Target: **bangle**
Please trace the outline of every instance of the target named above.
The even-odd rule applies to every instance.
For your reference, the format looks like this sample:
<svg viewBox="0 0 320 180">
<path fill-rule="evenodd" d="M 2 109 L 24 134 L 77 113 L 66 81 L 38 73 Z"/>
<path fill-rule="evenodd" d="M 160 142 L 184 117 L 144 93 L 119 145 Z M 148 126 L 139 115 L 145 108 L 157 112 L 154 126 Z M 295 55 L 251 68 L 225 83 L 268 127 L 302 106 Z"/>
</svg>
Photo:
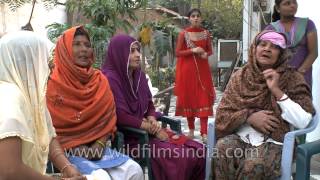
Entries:
<svg viewBox="0 0 320 180">
<path fill-rule="evenodd" d="M 106 148 L 106 147 L 105 143 L 101 142 L 103 141 L 97 140 L 95 142 L 100 145 L 104 148 Z"/>
<path fill-rule="evenodd" d="M 284 98 L 276 101 L 280 102 L 283 101 L 284 101 L 290 98 L 287 96 Z"/>
<path fill-rule="evenodd" d="M 68 167 L 71 166 L 75 167 L 73 164 L 69 163 L 67 163 L 60 171 L 61 174 L 64 174 L 64 170 Z"/>
</svg>

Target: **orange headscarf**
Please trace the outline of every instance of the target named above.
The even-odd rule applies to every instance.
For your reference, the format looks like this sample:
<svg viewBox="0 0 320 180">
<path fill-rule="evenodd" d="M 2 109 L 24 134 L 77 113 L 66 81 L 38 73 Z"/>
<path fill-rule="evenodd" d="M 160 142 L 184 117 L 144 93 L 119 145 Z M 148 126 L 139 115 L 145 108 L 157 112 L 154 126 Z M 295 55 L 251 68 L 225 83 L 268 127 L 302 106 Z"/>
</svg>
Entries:
<svg viewBox="0 0 320 180">
<path fill-rule="evenodd" d="M 75 61 L 72 49 L 72 44 L 76 30 L 82 26 L 69 29 L 60 37 L 55 48 L 54 63 L 55 66 L 48 82 L 47 97 L 47 103 L 59 141 L 64 148 L 70 148 L 91 142 L 103 136 L 114 133 L 116 129 L 115 125 L 116 121 L 115 105 L 111 89 L 110 90 L 109 82 L 101 72 L 91 67 L 87 68 L 82 68 L 75 65 Z M 91 63 L 92 65 L 94 57 L 92 57 Z"/>
</svg>

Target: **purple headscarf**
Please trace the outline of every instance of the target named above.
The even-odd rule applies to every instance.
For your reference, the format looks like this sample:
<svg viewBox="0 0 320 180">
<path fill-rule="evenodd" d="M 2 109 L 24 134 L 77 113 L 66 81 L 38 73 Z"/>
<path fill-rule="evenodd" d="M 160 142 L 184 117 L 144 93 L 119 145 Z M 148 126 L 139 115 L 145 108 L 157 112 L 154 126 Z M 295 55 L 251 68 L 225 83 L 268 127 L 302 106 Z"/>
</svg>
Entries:
<svg viewBox="0 0 320 180">
<path fill-rule="evenodd" d="M 117 109 L 122 110 L 138 118 L 143 118 L 148 109 L 148 103 L 152 100 L 152 96 L 150 92 L 145 74 L 142 72 L 140 67 L 134 70 L 133 75 L 133 84 L 130 83 L 128 74 L 129 62 L 130 49 L 132 45 L 138 41 L 132 37 L 127 35 L 116 35 L 111 39 L 108 47 L 107 54 L 102 70 L 103 74 L 107 76 L 111 88 L 113 92 Z"/>
</svg>

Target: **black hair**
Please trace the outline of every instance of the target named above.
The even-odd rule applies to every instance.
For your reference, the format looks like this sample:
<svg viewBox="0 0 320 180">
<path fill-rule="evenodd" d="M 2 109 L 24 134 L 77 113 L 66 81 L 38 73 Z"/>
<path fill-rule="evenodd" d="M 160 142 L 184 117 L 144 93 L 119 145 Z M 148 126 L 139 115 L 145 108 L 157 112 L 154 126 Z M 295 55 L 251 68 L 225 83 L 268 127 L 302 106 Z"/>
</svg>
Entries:
<svg viewBox="0 0 320 180">
<path fill-rule="evenodd" d="M 280 14 L 277 10 L 277 6 L 279 9 L 280 5 L 280 2 L 281 4 L 282 0 L 275 0 L 275 4 L 273 10 L 272 18 L 272 22 L 274 22 L 278 20 L 280 20 Z"/>
<path fill-rule="evenodd" d="M 80 27 L 78 28 L 77 28 L 75 32 L 74 37 L 79 36 L 86 36 L 89 41 L 90 41 L 90 38 L 88 33 L 84 28 Z"/>
<path fill-rule="evenodd" d="M 194 8 L 192 9 L 188 12 L 187 16 L 190 18 L 191 14 L 194 12 L 198 12 L 201 17 L 201 13 L 200 9 L 196 8 Z"/>
</svg>

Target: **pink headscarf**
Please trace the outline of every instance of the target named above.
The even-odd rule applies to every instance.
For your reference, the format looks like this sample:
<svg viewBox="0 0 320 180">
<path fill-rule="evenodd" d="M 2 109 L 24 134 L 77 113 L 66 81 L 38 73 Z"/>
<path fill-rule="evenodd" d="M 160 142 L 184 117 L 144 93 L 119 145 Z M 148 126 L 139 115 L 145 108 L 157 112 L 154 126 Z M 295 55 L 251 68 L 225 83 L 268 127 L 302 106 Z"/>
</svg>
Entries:
<svg viewBox="0 0 320 180">
<path fill-rule="evenodd" d="M 269 32 L 267 32 L 260 36 L 259 40 L 268 41 L 269 41 L 274 44 L 282 48 L 283 49 L 287 48 L 286 47 L 286 40 L 284 36 L 283 35 L 273 31 Z"/>
</svg>

